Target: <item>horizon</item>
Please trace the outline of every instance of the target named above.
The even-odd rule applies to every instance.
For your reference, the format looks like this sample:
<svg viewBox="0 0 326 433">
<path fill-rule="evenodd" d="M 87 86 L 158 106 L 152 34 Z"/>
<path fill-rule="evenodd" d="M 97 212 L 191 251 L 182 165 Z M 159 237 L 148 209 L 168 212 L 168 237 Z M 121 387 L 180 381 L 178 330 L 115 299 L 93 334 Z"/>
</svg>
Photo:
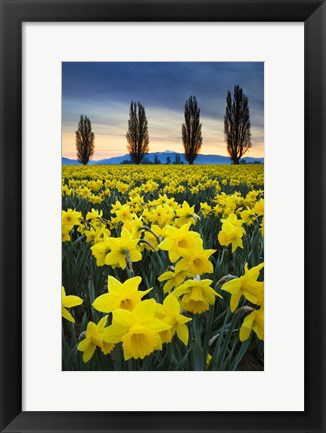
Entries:
<svg viewBox="0 0 326 433">
<path fill-rule="evenodd" d="M 150 152 L 146 153 L 145 156 L 147 155 L 160 153 L 164 154 L 164 153 L 184 155 L 184 152 L 178 152 L 168 149 L 164 151 L 160 151 Z M 101 161 L 105 159 L 127 157 L 129 156 L 128 152 L 125 153 L 120 155 L 116 155 L 111 157 L 107 157 L 99 159 L 90 158 L 90 161 L 96 162 Z M 199 151 L 198 156 L 200 155 L 209 157 L 213 156 L 229 158 L 231 157 L 228 154 L 226 155 L 215 154 L 209 153 L 211 154 L 205 154 L 200 152 Z M 264 159 L 264 155 L 262 156 L 253 156 L 246 153 L 241 159 L 249 158 L 256 159 L 254 158 L 260 159 Z M 62 158 L 70 159 L 76 161 L 77 161 L 76 156 L 76 154 L 74 158 L 67 157 L 63 155 L 62 154 Z"/>
<path fill-rule="evenodd" d="M 228 156 L 224 139 L 224 117 L 227 90 L 233 91 L 234 85 L 239 84 L 249 100 L 252 148 L 245 153 L 244 157 L 260 158 L 264 157 L 264 62 L 62 62 L 62 157 L 76 160 L 75 132 L 81 115 L 86 115 L 91 121 L 95 139 L 95 149 L 92 160 L 96 161 L 124 155 L 128 153 L 126 135 L 128 125 L 130 100 L 139 101 L 144 105 L 148 121 L 149 139 L 149 153 L 170 151 L 184 154 L 181 133 L 181 127 L 184 120 L 184 104 L 190 95 L 196 96 L 201 112 L 203 143 L 200 154 L 211 155 Z"/>
</svg>

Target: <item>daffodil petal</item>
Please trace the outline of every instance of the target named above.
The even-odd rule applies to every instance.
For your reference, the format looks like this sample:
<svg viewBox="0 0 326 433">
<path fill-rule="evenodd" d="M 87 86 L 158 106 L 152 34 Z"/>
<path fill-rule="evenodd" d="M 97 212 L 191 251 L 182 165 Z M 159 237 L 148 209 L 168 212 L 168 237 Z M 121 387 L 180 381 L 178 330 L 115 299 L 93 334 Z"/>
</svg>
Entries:
<svg viewBox="0 0 326 433">
<path fill-rule="evenodd" d="M 75 320 L 68 310 L 66 310 L 63 306 L 62 309 L 62 317 L 69 321 L 73 323 L 75 323 Z"/>
<path fill-rule="evenodd" d="M 250 329 L 252 328 L 247 328 L 243 326 L 240 328 L 239 337 L 240 341 L 242 342 L 248 339 L 252 330 Z"/>
<path fill-rule="evenodd" d="M 80 298 L 80 297 L 72 295 L 70 295 L 63 298 L 63 302 L 62 302 L 64 307 L 69 308 L 80 305 L 83 303 L 83 299 Z"/>
<path fill-rule="evenodd" d="M 126 291 L 136 292 L 142 280 L 143 279 L 139 276 L 135 276 L 137 277 L 133 277 L 127 280 L 123 283 L 123 286 Z"/>
<path fill-rule="evenodd" d="M 103 332 L 102 337 L 104 342 L 113 344 L 118 343 L 122 341 L 122 337 L 128 332 L 128 328 L 119 326 L 118 324 L 114 324 L 104 329 Z"/>
<path fill-rule="evenodd" d="M 108 292 L 112 294 L 119 294 L 119 293 L 121 289 L 122 283 L 112 276 L 108 276 Z"/>
<path fill-rule="evenodd" d="M 109 313 L 112 312 L 115 306 L 115 302 L 114 301 L 115 299 L 111 294 L 107 293 L 102 295 L 101 295 L 95 299 L 92 305 L 97 311 L 105 313 Z"/>
<path fill-rule="evenodd" d="M 231 312 L 234 312 L 238 306 L 239 304 L 240 299 L 242 295 L 242 293 L 240 292 L 233 295 L 231 295 L 230 302 L 230 306 Z"/>
<path fill-rule="evenodd" d="M 91 339 L 90 338 L 86 338 L 80 342 L 77 347 L 78 350 L 83 352 L 87 350 L 87 349 L 91 343 Z"/>
<path fill-rule="evenodd" d="M 132 325 L 133 322 L 132 315 L 128 310 L 120 309 L 113 311 L 113 321 L 114 325 L 116 323 L 123 327 L 128 328 Z"/>
<path fill-rule="evenodd" d="M 180 305 L 176 297 L 172 294 L 169 294 L 165 299 L 163 304 L 171 314 L 179 314 L 180 310 Z"/>
<path fill-rule="evenodd" d="M 90 345 L 87 349 L 83 354 L 83 359 L 84 363 L 87 363 L 92 357 L 96 349 L 96 346 L 91 344 Z"/>
<path fill-rule="evenodd" d="M 108 316 L 104 316 L 98 323 L 96 329 L 98 333 L 102 333 L 107 323 L 107 320 Z"/>
<path fill-rule="evenodd" d="M 187 346 L 188 345 L 189 333 L 188 327 L 184 324 L 179 324 L 181 325 L 178 325 L 176 330 L 178 338 Z"/>
<path fill-rule="evenodd" d="M 222 290 L 224 290 L 232 294 L 235 294 L 239 292 L 242 286 L 242 282 L 240 278 L 236 278 L 229 281 L 222 286 Z"/>
</svg>

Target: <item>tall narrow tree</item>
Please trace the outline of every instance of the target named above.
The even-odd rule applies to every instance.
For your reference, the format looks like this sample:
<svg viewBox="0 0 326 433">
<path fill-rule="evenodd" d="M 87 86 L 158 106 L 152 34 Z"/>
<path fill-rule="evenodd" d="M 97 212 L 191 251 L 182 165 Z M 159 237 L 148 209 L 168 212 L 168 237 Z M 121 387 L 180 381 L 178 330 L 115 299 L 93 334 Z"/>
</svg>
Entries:
<svg viewBox="0 0 326 433">
<path fill-rule="evenodd" d="M 185 122 L 182 126 L 182 137 L 184 148 L 185 159 L 192 165 L 198 154 L 201 148 L 203 140 L 202 139 L 202 134 L 201 130 L 202 126 L 200 122 L 200 110 L 198 106 L 197 100 L 195 96 L 190 96 L 185 105 L 185 113 L 184 111 Z"/>
<path fill-rule="evenodd" d="M 94 144 L 95 136 L 92 130 L 91 122 L 87 116 L 81 115 L 78 124 L 78 128 L 76 132 L 76 141 L 77 157 L 78 161 L 85 165 L 86 165 L 93 154 L 95 146 Z"/>
<path fill-rule="evenodd" d="M 145 109 L 140 102 L 137 103 L 132 101 L 130 107 L 129 113 L 128 130 L 126 136 L 128 144 L 127 147 L 129 153 L 132 160 L 135 164 L 140 164 L 140 163 L 149 150 L 149 145 L 148 124 L 146 116 Z"/>
<path fill-rule="evenodd" d="M 229 90 L 227 93 L 226 102 L 227 102 L 224 120 L 224 127 L 225 139 L 227 146 L 227 150 L 234 164 L 238 164 L 241 157 L 246 153 L 248 149 L 252 147 L 251 141 L 250 122 L 250 114 L 248 102 L 248 98 L 244 94 L 242 89 L 237 84 L 234 88 L 233 99 Z"/>
</svg>

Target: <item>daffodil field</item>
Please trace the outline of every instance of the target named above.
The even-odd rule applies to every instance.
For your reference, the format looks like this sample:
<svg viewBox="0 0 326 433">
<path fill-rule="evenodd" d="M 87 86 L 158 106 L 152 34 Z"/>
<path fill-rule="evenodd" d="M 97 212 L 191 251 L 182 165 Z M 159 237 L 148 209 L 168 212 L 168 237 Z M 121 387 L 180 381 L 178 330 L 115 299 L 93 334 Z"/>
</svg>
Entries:
<svg viewBox="0 0 326 433">
<path fill-rule="evenodd" d="M 264 351 L 264 166 L 259 164 L 205 166 L 174 165 L 62 166 L 62 370 L 175 371 L 191 371 L 263 369 Z M 255 361 L 251 364 L 245 363 L 249 358 Z"/>
</svg>

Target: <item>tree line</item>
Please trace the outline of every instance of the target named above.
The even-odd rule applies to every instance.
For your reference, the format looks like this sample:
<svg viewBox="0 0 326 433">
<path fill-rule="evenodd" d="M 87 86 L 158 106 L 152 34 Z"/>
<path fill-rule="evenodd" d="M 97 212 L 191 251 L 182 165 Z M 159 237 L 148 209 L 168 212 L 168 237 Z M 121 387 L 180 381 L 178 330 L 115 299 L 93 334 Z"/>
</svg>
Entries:
<svg viewBox="0 0 326 433">
<path fill-rule="evenodd" d="M 228 90 L 226 98 L 226 105 L 224 119 L 224 133 L 227 151 L 233 163 L 238 165 L 241 158 L 252 146 L 251 142 L 249 102 L 242 89 L 239 85 L 235 85 L 233 94 Z M 135 164 L 141 164 L 149 151 L 149 141 L 148 123 L 144 106 L 139 102 L 131 101 L 129 112 L 128 129 L 126 135 L 127 143 L 127 147 L 131 160 Z M 184 122 L 181 128 L 184 151 L 184 155 L 187 162 L 192 165 L 200 151 L 203 143 L 202 130 L 202 125 L 200 119 L 200 109 L 197 100 L 195 96 L 190 96 L 185 104 L 184 113 Z M 86 165 L 94 153 L 95 145 L 95 136 L 93 132 L 90 119 L 86 116 L 81 115 L 76 134 L 76 140 L 77 158 L 82 164 Z"/>
<path fill-rule="evenodd" d="M 172 164 L 173 165 L 177 164 L 178 165 L 183 165 L 184 163 L 181 159 L 180 154 L 176 153 L 174 159 L 175 160 L 171 160 L 170 156 L 167 157 L 165 162 L 162 162 L 156 154 L 152 162 L 149 157 L 147 155 L 142 159 L 141 164 L 146 165 L 164 165 L 162 164 L 168 165 Z M 124 165 L 128 164 L 133 164 L 132 160 L 130 159 L 126 159 L 119 163 Z"/>
</svg>

